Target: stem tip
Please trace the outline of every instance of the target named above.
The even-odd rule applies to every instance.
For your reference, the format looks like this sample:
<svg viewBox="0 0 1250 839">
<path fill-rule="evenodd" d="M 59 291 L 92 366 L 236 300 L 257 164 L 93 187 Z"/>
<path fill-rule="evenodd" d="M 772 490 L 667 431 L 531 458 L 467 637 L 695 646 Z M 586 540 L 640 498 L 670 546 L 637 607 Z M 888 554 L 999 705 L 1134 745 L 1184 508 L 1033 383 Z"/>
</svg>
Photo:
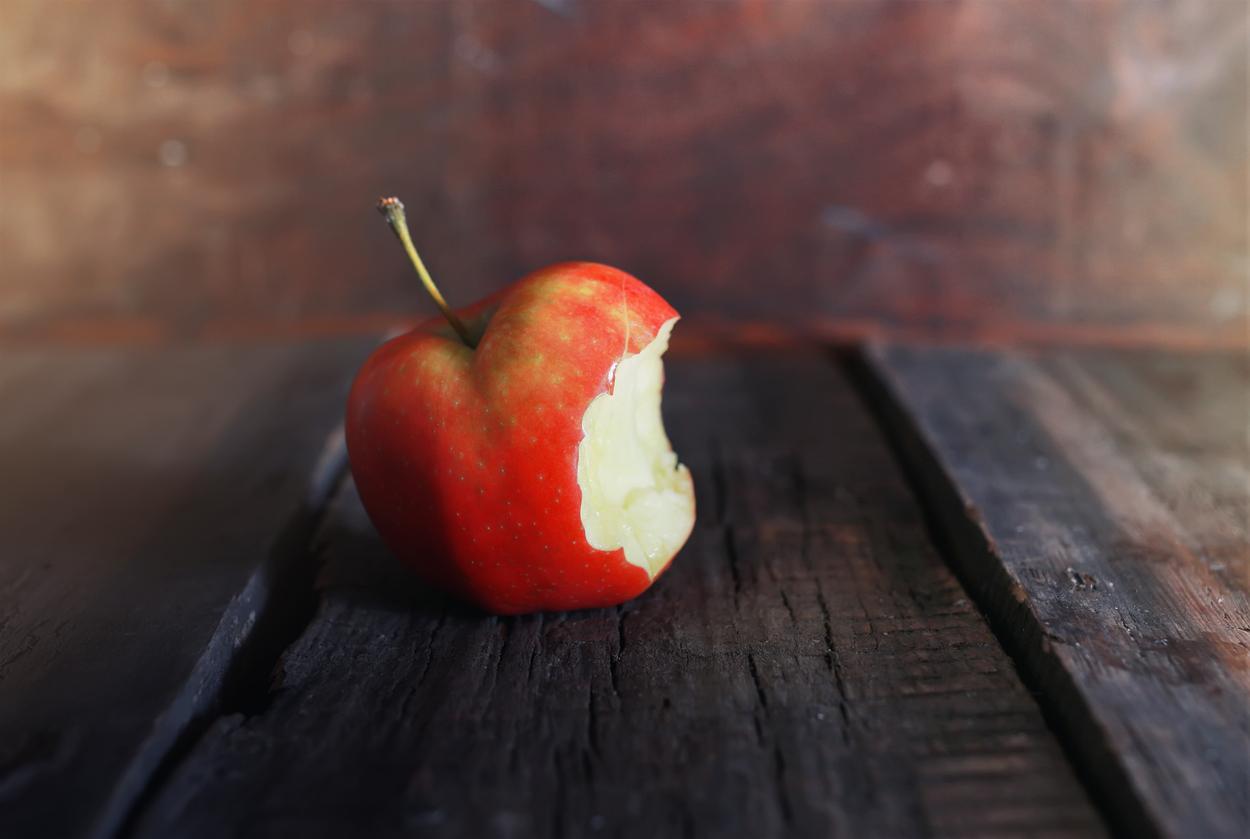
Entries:
<svg viewBox="0 0 1250 839">
<path fill-rule="evenodd" d="M 386 219 L 392 231 L 401 242 L 413 266 L 416 270 L 423 284 L 443 315 L 463 342 L 472 349 L 475 345 L 469 332 L 461 320 L 450 308 L 434 283 L 413 245 L 407 223 L 403 204 L 396 196 L 380 198 L 376 208 Z"/>
</svg>

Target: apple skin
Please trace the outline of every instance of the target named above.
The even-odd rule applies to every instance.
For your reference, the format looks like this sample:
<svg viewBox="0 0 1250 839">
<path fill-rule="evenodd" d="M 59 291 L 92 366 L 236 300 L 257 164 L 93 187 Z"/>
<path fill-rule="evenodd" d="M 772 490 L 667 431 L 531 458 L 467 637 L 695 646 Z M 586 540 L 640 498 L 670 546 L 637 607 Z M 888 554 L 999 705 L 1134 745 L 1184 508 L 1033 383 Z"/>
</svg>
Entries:
<svg viewBox="0 0 1250 839">
<path fill-rule="evenodd" d="M 623 550 L 601 551 L 588 544 L 581 518 L 577 463 L 582 417 L 591 401 L 612 387 L 616 364 L 624 355 L 639 353 L 677 312 L 655 292 L 631 275 L 605 265 L 573 261 L 540 269 L 494 295 L 457 313 L 480 341 L 471 350 L 442 319 L 431 320 L 379 347 L 364 364 L 351 388 L 346 417 L 346 440 L 352 472 L 366 511 L 388 547 L 424 579 L 497 615 L 614 606 L 640 594 L 654 582 L 645 569 L 626 561 Z"/>
</svg>

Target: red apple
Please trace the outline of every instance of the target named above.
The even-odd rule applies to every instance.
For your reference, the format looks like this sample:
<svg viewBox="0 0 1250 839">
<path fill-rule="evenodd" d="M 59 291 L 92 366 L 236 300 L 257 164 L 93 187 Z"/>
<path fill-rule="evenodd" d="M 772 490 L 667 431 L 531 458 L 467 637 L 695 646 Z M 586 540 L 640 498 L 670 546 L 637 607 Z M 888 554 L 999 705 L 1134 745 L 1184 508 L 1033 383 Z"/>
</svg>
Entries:
<svg viewBox="0 0 1250 839">
<path fill-rule="evenodd" d="M 498 614 L 611 606 L 639 595 L 663 572 L 689 536 L 696 515 L 691 478 L 672 451 L 661 420 L 662 356 L 678 314 L 657 294 L 631 275 L 598 263 L 563 263 L 537 271 L 490 297 L 455 313 L 447 308 L 410 244 L 399 201 L 387 198 L 382 207 L 444 315 L 384 344 L 367 360 L 352 386 L 345 432 L 352 472 L 367 512 L 388 547 L 429 581 Z"/>
</svg>

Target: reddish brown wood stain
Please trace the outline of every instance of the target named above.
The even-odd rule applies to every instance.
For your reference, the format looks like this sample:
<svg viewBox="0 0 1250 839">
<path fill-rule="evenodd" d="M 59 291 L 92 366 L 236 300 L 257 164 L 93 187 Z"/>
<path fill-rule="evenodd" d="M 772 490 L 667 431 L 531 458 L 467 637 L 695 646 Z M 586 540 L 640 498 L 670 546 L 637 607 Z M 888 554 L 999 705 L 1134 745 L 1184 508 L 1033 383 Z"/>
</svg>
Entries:
<svg viewBox="0 0 1250 839">
<path fill-rule="evenodd" d="M 0 49 L 7 59 L 0 94 L 0 332 L 18 334 L 50 319 L 151 318 L 180 334 L 223 323 L 326 323 L 412 311 L 418 292 L 371 206 L 379 192 L 402 194 L 431 266 L 457 301 L 471 300 L 530 268 L 570 257 L 619 264 L 654 285 L 687 315 L 839 330 L 898 328 L 934 335 L 1022 334 L 1052 328 L 1217 334 L 1245 339 L 1247 247 L 1246 6 L 1235 2 L 1174 6 L 1111 0 L 1048 3 L 738 2 L 383 2 L 151 3 L 132 0 L 51 14 L 31 0 L 6 3 Z"/>
</svg>

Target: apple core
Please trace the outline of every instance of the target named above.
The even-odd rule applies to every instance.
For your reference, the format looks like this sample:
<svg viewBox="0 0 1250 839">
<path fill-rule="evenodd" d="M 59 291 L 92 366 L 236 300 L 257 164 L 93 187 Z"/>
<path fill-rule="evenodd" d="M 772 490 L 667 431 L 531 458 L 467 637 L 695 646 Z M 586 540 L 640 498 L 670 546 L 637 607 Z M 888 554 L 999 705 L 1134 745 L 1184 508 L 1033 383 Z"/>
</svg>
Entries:
<svg viewBox="0 0 1250 839">
<path fill-rule="evenodd" d="M 661 393 L 664 380 L 662 357 L 677 317 L 665 321 L 652 341 L 637 354 L 622 357 L 616 366 L 613 389 L 594 398 L 582 418 L 583 437 L 578 448 L 577 478 L 582 494 L 580 513 L 587 540 L 594 549 L 609 551 L 623 549 L 625 560 L 644 569 L 654 579 L 689 536 L 695 520 L 693 485 L 688 469 L 679 463 L 664 429 L 661 411 Z"/>
</svg>

